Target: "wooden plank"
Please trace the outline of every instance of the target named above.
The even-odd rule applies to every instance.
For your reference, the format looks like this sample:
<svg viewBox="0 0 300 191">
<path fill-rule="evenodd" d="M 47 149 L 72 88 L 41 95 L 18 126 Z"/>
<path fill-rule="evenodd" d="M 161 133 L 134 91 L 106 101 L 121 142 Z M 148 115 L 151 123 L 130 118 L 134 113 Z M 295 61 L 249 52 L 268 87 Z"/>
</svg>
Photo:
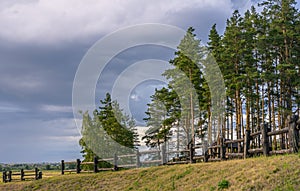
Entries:
<svg viewBox="0 0 300 191">
<path fill-rule="evenodd" d="M 233 140 L 225 141 L 224 144 L 229 144 L 242 142 L 245 140 L 243 139 L 235 139 L 237 140 Z"/>
<path fill-rule="evenodd" d="M 206 157 L 202 156 L 194 156 L 193 159 L 204 159 Z"/>
<path fill-rule="evenodd" d="M 64 170 L 64 172 L 77 172 L 77 170 L 75 169 L 72 169 L 68 170 Z"/>
<path fill-rule="evenodd" d="M 136 154 L 129 154 L 127 155 L 121 155 L 117 157 L 119 158 L 132 157 L 136 157 Z"/>
<path fill-rule="evenodd" d="M 78 162 L 76 161 L 66 161 L 68 162 L 64 162 L 64 164 L 76 164 Z"/>
<path fill-rule="evenodd" d="M 258 148 L 256 149 L 249 149 L 248 152 L 252 154 L 255 153 L 262 153 L 263 151 L 263 149 L 262 148 Z"/>
<path fill-rule="evenodd" d="M 167 154 L 179 153 L 184 152 L 189 152 L 189 150 L 182 150 L 178 151 L 169 151 L 165 153 Z"/>
<path fill-rule="evenodd" d="M 202 144 L 198 144 L 193 147 L 194 149 L 198 149 L 203 148 L 204 145 Z"/>
<path fill-rule="evenodd" d="M 15 176 L 20 176 L 22 174 L 20 173 L 13 173 L 10 175 Z"/>
<path fill-rule="evenodd" d="M 278 135 L 286 133 L 288 133 L 289 129 L 290 128 L 286 128 L 282 129 L 270 132 L 267 133 L 268 136 Z"/>
<path fill-rule="evenodd" d="M 24 174 L 24 176 L 35 176 L 35 174 Z"/>
<path fill-rule="evenodd" d="M 25 170 L 22 172 L 26 173 L 35 172 L 35 170 Z"/>
<path fill-rule="evenodd" d="M 155 153 L 159 153 L 162 151 L 156 150 L 157 151 L 150 150 L 148 151 L 141 151 L 138 153 L 143 154 L 148 154 Z"/>
<path fill-rule="evenodd" d="M 105 171 L 114 170 L 114 168 L 100 168 L 97 170 L 101 171 Z"/>
<path fill-rule="evenodd" d="M 100 159 L 98 160 L 99 162 L 112 161 L 115 159 L 113 158 L 107 158 L 105 159 Z"/>
<path fill-rule="evenodd" d="M 226 153 L 226 156 L 231 157 L 243 157 L 244 155 L 244 153 Z"/>
<path fill-rule="evenodd" d="M 289 149 L 285 149 L 283 150 L 276 150 L 268 152 L 271 154 L 288 154 L 293 152 Z"/>
<path fill-rule="evenodd" d="M 147 164 L 156 163 L 160 163 L 163 161 L 159 160 L 153 160 L 151 161 L 142 161 L 139 163 L 143 164 Z"/>
<path fill-rule="evenodd" d="M 255 132 L 251 134 L 250 135 L 250 136 L 255 137 L 259 135 L 261 135 L 261 131 L 256 131 L 258 132 Z"/>
</svg>

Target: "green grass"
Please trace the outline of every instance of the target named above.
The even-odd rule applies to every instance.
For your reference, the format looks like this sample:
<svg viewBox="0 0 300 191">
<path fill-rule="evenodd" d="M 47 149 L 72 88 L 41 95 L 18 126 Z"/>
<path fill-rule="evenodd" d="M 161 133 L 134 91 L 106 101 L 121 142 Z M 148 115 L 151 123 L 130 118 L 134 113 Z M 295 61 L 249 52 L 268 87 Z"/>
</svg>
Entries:
<svg viewBox="0 0 300 191">
<path fill-rule="evenodd" d="M 212 163 L 202 163 L 183 165 L 165 166 L 146 168 L 128 170 L 116 172 L 101 172 L 97 174 L 73 174 L 61 175 L 57 172 L 53 173 L 49 172 L 49 177 L 45 171 L 45 177 L 41 180 L 10 183 L 0 183 L 0 190 L 22 190 L 26 191 L 37 190 L 128 190 L 140 190 L 144 191 L 161 190 L 229 190 L 293 190 L 300 190 L 300 155 L 287 155 L 283 156 L 261 157 L 244 160 L 236 160 Z"/>
</svg>

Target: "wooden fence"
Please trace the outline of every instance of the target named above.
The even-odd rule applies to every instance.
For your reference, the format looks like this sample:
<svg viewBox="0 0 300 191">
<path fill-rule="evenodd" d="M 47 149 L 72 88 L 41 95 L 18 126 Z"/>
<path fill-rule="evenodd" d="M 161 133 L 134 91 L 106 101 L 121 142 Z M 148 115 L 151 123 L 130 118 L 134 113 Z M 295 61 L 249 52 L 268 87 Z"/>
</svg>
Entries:
<svg viewBox="0 0 300 191">
<path fill-rule="evenodd" d="M 258 155 L 262 155 L 267 156 L 277 154 L 281 154 L 294 153 L 298 152 L 299 148 L 299 129 L 300 121 L 298 121 L 298 116 L 289 117 L 289 121 L 285 128 L 273 131 L 271 131 L 266 124 L 261 125 L 256 132 L 251 132 L 246 130 L 244 138 L 235 140 L 225 140 L 222 138 L 219 140 L 220 144 L 210 146 L 205 154 L 206 161 L 217 161 L 235 158 L 246 158 Z"/>
<path fill-rule="evenodd" d="M 152 164 L 165 165 L 183 164 L 187 163 L 204 162 L 210 162 L 234 159 L 237 158 L 246 158 L 261 155 L 267 156 L 271 155 L 291 153 L 295 153 L 299 151 L 299 131 L 300 121 L 298 116 L 289 117 L 289 121 L 285 128 L 274 131 L 271 131 L 266 124 L 261 125 L 254 133 L 246 130 L 243 138 L 234 140 L 227 140 L 223 138 L 219 138 L 218 141 L 205 149 L 201 146 L 195 146 L 190 144 L 186 150 L 170 151 L 166 151 L 164 147 L 160 150 L 141 151 L 137 150 L 136 153 L 125 155 L 119 155 L 115 154 L 113 158 L 99 159 L 95 157 L 93 162 L 81 162 L 79 158 L 75 161 L 67 162 L 61 161 L 61 174 L 68 172 L 74 172 L 78 173 L 85 172 L 98 172 L 104 170 L 117 170 L 120 168 L 138 168 Z M 156 154 L 158 159 L 141 161 L 141 155 Z M 110 162 L 113 167 L 111 168 L 98 168 L 98 164 L 102 161 Z M 127 158 L 132 157 L 134 162 L 127 164 L 119 164 L 119 161 L 123 158 Z M 93 165 L 93 171 L 84 171 L 81 169 L 81 165 Z M 65 164 L 76 164 L 76 169 L 65 170 Z M 200 148 L 204 151 L 202 155 L 196 155 L 195 150 Z M 178 156 L 180 152 L 181 156 Z"/>
<path fill-rule="evenodd" d="M 37 168 L 33 169 L 35 170 L 26 170 L 22 169 L 19 171 L 4 171 L 3 174 L 3 181 L 4 183 L 9 182 L 20 180 L 20 181 L 24 181 L 28 179 L 33 179 L 35 180 L 42 179 L 42 172 Z"/>
<path fill-rule="evenodd" d="M 120 155 L 114 154 L 114 157 L 110 158 L 100 159 L 98 157 L 94 157 L 94 161 L 92 162 L 82 162 L 79 158 L 75 161 L 71 161 L 65 162 L 63 159 L 61 162 L 61 174 L 65 174 L 66 172 L 73 173 L 92 172 L 96 172 L 94 173 L 101 171 L 112 170 L 116 171 L 120 168 L 138 168 L 142 166 L 143 165 L 147 165 L 156 163 L 157 164 L 163 164 L 163 161 L 165 161 L 163 157 L 158 157 L 161 159 L 156 160 L 140 161 L 140 159 L 141 155 L 146 154 L 156 154 L 160 156 L 161 151 L 157 150 L 153 150 L 140 152 L 137 149 L 136 153 L 124 155 Z M 98 168 L 98 164 L 101 162 L 108 162 L 113 165 L 112 166 L 111 168 Z M 134 163 L 124 164 L 119 164 L 119 161 L 123 159 L 124 158 L 133 158 L 135 159 L 130 161 L 134 161 Z M 83 170 L 82 165 L 90 165 L 94 166 L 92 171 L 87 171 Z M 66 165 L 68 165 L 71 164 L 77 168 L 74 169 L 66 169 Z"/>
</svg>

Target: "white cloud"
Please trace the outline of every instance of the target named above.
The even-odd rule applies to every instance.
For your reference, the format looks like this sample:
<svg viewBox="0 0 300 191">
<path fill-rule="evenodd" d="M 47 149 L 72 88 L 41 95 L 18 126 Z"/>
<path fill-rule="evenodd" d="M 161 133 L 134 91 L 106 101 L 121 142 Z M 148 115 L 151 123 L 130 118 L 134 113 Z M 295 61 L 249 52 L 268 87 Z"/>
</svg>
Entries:
<svg viewBox="0 0 300 191">
<path fill-rule="evenodd" d="M 135 101 L 139 101 L 140 99 L 138 95 L 136 94 L 132 94 L 130 97 L 131 99 Z"/>
<path fill-rule="evenodd" d="M 72 112 L 72 108 L 71 106 L 67 106 L 51 105 L 42 105 L 40 109 L 47 112 Z"/>
<path fill-rule="evenodd" d="M 13 104 L 5 103 L 0 103 L 0 113 L 11 113 L 22 112 L 26 112 L 27 110 L 23 108 Z"/>
<path fill-rule="evenodd" d="M 34 90 L 41 87 L 44 84 L 41 82 L 41 78 L 38 76 L 27 75 L 25 74 L 18 76 L 10 74 L 4 74 L 2 73 L 1 75 L 0 84 L 2 88 L 6 87 L 4 88 L 15 90 L 26 90 L 26 91 L 30 90 Z"/>
<path fill-rule="evenodd" d="M 57 142 L 61 143 L 62 142 L 64 144 L 66 144 L 66 142 L 75 143 L 73 142 L 78 143 L 81 137 L 82 136 L 77 135 L 79 136 L 58 136 L 60 137 L 56 136 L 50 136 L 42 139 L 44 140 Z"/>
<path fill-rule="evenodd" d="M 176 24 L 176 15 L 188 14 L 192 10 L 196 10 L 200 13 L 204 11 L 211 10 L 212 14 L 223 12 L 231 12 L 231 5 L 230 0 L 191 0 L 187 1 L 175 0 L 169 0 L 161 1 L 157 0 L 151 1 L 129 0 L 128 1 L 118 0 L 104 0 L 106 1 L 90 0 L 86 1 L 80 0 L 75 0 L 71 1 L 67 0 L 42 0 L 38 1 L 29 1 L 29 4 L 24 1 L 15 1 L 8 6 L 4 3 L 0 4 L 0 37 L 10 40 L 14 40 L 18 42 L 53 43 L 62 43 L 66 41 L 73 41 L 85 39 L 105 34 L 121 27 L 133 24 L 148 22 L 159 22 L 163 23 Z M 188 18 L 193 19 L 197 20 L 197 18 Z"/>
</svg>

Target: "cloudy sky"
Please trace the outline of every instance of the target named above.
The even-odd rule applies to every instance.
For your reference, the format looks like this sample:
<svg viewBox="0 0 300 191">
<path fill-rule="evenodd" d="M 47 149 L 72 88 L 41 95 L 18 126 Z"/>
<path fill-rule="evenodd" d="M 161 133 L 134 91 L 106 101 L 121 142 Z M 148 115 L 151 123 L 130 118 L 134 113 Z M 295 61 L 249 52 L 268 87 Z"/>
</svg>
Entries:
<svg viewBox="0 0 300 191">
<path fill-rule="evenodd" d="M 194 27 L 199 38 L 205 42 L 211 26 L 216 22 L 220 33 L 224 30 L 226 20 L 231 14 L 234 9 L 238 8 L 242 11 L 250 7 L 254 1 L 242 0 L 192 0 L 184 1 L 178 0 L 152 1 L 130 0 L 126 1 L 116 0 L 0 0 L 0 7 L 0 132 L 1 142 L 0 163 L 29 162 L 57 162 L 63 159 L 68 160 L 81 157 L 78 142 L 80 134 L 74 122 L 72 110 L 72 93 L 73 81 L 78 67 L 82 59 L 91 46 L 98 40 L 120 28 L 143 23 L 158 23 L 174 25 L 185 30 L 190 26 Z M 144 112 L 146 97 L 150 96 L 154 88 L 163 86 L 162 82 L 153 81 L 152 83 L 144 82 L 136 87 L 130 96 L 131 109 L 142 126 L 141 118 Z M 149 58 L 162 59 L 168 61 L 172 56 L 173 52 L 165 49 L 161 51 L 159 47 L 146 47 L 147 53 L 134 48 L 126 51 L 114 58 L 115 63 Z M 111 71 L 119 69 L 116 64 L 105 69 L 103 74 L 105 78 L 97 84 L 97 98 L 101 98 L 106 90 L 111 84 Z"/>
</svg>

